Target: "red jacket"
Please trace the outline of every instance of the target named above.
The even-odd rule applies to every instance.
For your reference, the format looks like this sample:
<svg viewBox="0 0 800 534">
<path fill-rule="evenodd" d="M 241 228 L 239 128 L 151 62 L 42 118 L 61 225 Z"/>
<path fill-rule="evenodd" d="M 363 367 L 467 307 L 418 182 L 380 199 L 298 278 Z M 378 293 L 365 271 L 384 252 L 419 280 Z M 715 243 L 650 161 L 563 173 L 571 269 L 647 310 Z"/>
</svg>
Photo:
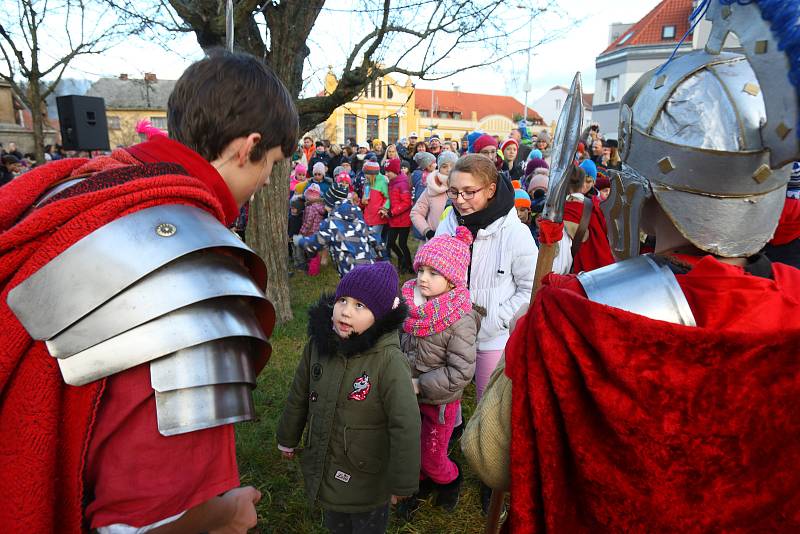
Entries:
<svg viewBox="0 0 800 534">
<path fill-rule="evenodd" d="M 413 205 L 411 190 L 408 176 L 404 174 L 398 174 L 389 184 L 389 196 L 390 202 L 389 225 L 392 228 L 405 228 L 411 226 L 410 212 Z"/>
</svg>

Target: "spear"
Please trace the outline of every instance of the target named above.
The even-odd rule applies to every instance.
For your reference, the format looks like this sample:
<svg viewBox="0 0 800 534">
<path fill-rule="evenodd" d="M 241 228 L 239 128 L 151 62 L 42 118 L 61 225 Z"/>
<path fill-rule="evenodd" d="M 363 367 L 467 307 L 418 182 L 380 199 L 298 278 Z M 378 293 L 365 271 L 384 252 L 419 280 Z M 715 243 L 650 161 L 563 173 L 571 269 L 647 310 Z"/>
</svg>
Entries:
<svg viewBox="0 0 800 534">
<path fill-rule="evenodd" d="M 570 178 L 574 170 L 574 159 L 580 135 L 583 116 L 583 105 L 580 73 L 577 72 L 557 122 L 551 155 L 551 168 L 544 210 L 539 221 L 540 231 L 540 245 L 538 253 L 530 304 L 532 306 L 536 294 L 541 287 L 542 278 L 551 272 L 559 243 L 563 234 L 563 215 Z M 485 534 L 497 534 L 505 496 L 505 492 L 493 490 L 487 515 Z"/>
</svg>

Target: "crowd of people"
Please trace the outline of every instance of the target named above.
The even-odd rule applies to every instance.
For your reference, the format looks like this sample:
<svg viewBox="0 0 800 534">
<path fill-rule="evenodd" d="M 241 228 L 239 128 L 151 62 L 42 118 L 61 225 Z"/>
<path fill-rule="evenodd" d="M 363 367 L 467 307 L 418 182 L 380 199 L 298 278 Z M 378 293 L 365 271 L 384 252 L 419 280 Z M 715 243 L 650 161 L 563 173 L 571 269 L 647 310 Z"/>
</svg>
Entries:
<svg viewBox="0 0 800 534">
<path fill-rule="evenodd" d="M 800 107 L 783 62 L 767 60 L 759 72 L 766 105 L 743 97 L 724 101 L 742 121 L 747 147 L 702 144 L 727 139 L 722 121 L 697 121 L 694 113 L 719 113 L 721 101 L 707 91 L 691 95 L 692 113 L 665 113 L 666 107 L 687 102 L 681 85 L 701 83 L 704 67 L 731 69 L 716 81 L 751 79 L 755 72 L 739 55 L 712 57 L 713 46 L 673 60 L 674 75 L 654 84 L 637 84 L 626 97 L 638 114 L 669 119 L 645 140 L 667 154 L 654 171 L 651 151 L 628 146 L 622 166 L 617 144 L 588 129 L 552 178 L 550 133 L 515 129 L 504 139 L 474 131 L 458 142 L 436 138 L 337 145 L 298 136 L 298 115 L 287 89 L 261 61 L 245 54 L 216 52 L 190 66 L 177 82 L 168 104 L 169 136 L 156 131 L 144 142 L 95 159 L 77 158 L 25 172 L 0 189 L 0 265 L 4 274 L 0 366 L 0 481 L 6 503 L 0 510 L 0 530 L 12 532 L 244 532 L 255 525 L 259 490 L 240 486 L 232 423 L 252 418 L 255 376 L 268 361 L 275 313 L 263 292 L 267 266 L 229 231 L 250 197 L 268 182 L 274 162 L 292 157 L 287 241 L 293 267 L 313 278 L 329 256 L 340 277 L 333 294 L 323 294 L 308 313 L 308 336 L 275 431 L 277 451 L 288 461 L 299 459 L 309 504 L 322 506 L 324 524 L 331 533 L 385 533 L 393 504 L 400 519 L 413 522 L 421 498 L 453 512 L 464 485 L 463 468 L 449 454 L 457 441 L 481 481 L 481 502 L 490 522 L 499 518 L 503 490 L 511 494 L 505 527 L 509 532 L 724 531 L 798 531 L 798 380 L 800 195 L 800 144 L 795 132 L 768 136 L 762 128 L 778 119 L 771 95 L 791 92 L 793 105 L 776 112 L 794 126 Z M 636 243 L 629 259 L 614 257 L 603 208 L 620 201 L 621 187 L 649 191 L 640 226 L 628 212 L 620 236 Z M 708 8 L 716 24 L 748 23 L 742 45 L 750 51 L 753 37 L 772 51 L 785 28 L 748 25 L 761 11 L 787 8 L 739 2 Z M 461 409 L 464 390 L 474 380 L 479 404 L 467 422 Z M 556 180 L 564 214 L 551 215 Z M 713 160 L 715 175 L 695 172 Z M 412 258 L 409 238 L 421 242 Z"/>
</svg>

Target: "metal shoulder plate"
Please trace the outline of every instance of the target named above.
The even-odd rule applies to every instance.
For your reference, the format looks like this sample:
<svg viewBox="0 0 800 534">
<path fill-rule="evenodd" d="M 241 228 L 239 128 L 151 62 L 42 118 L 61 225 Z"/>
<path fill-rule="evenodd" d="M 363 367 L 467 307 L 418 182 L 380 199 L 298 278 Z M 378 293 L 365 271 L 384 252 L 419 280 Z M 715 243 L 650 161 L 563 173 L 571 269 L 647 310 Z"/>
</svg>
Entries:
<svg viewBox="0 0 800 534">
<path fill-rule="evenodd" d="M 697 326 L 687 300 L 671 270 L 665 266 L 659 266 L 650 255 L 643 255 L 591 271 L 579 274 L 578 278 L 590 300 L 654 319 L 689 326 Z"/>
<path fill-rule="evenodd" d="M 166 436 L 253 418 L 251 393 L 257 372 L 265 365 L 270 353 L 268 338 L 274 324 L 274 310 L 261 289 L 266 286 L 266 268 L 258 256 L 212 216 L 199 208 L 180 205 L 164 205 L 142 210 L 109 223 L 78 241 L 10 292 L 7 303 L 34 340 L 44 340 L 51 355 L 56 358 L 66 383 L 79 386 L 150 361 L 152 385 L 155 391 L 159 431 Z"/>
</svg>

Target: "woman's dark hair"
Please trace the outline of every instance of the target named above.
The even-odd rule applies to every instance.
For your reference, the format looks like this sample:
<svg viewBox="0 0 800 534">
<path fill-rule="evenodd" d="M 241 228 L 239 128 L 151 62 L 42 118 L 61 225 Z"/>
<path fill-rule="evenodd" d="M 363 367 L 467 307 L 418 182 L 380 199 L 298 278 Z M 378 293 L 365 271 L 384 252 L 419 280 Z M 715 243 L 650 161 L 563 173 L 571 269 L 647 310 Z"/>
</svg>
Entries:
<svg viewBox="0 0 800 534">
<path fill-rule="evenodd" d="M 254 133 L 261 133 L 261 140 L 250 153 L 251 161 L 260 161 L 269 149 L 279 145 L 287 158 L 295 149 L 298 133 L 298 115 L 293 101 L 286 87 L 269 67 L 253 56 L 241 53 L 232 53 L 222 50 L 212 50 L 207 57 L 191 65 L 178 80 L 168 100 L 168 126 L 169 136 L 194 150 L 209 162 L 218 158 L 226 146 L 235 139 Z"/>
<path fill-rule="evenodd" d="M 584 185 L 587 175 L 584 169 L 579 166 L 575 166 L 569 178 L 569 187 L 570 193 L 579 193 Z"/>
<path fill-rule="evenodd" d="M 451 172 L 461 172 L 468 173 L 477 178 L 485 185 L 495 184 L 498 182 L 499 174 L 494 162 L 485 156 L 480 154 L 468 154 L 459 158 L 456 162 Z"/>
</svg>

